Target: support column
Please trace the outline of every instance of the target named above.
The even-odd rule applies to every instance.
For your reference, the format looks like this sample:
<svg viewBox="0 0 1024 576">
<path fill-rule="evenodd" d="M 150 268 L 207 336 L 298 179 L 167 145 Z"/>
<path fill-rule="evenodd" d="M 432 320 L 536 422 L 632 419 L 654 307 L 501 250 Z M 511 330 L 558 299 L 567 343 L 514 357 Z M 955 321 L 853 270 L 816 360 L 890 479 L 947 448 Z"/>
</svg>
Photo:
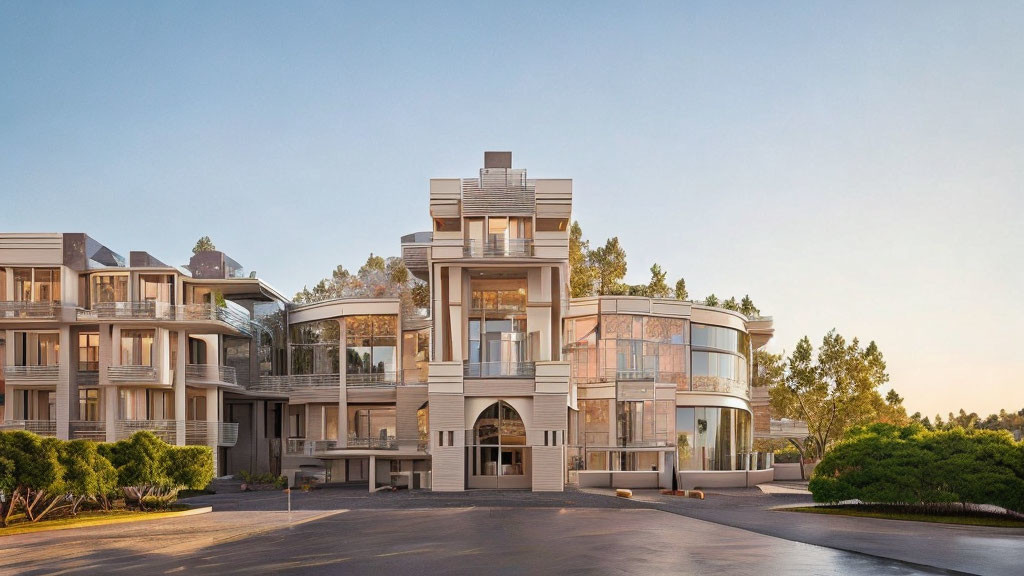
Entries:
<svg viewBox="0 0 1024 576">
<path fill-rule="evenodd" d="M 371 455 L 369 458 L 369 492 L 372 493 L 375 491 L 376 483 L 376 467 L 375 456 Z"/>
<path fill-rule="evenodd" d="M 71 347 L 70 338 L 70 327 L 66 325 L 59 329 L 59 344 L 58 361 L 59 369 L 56 387 L 56 430 L 57 438 L 64 440 L 69 439 L 70 427 L 70 376 L 71 362 L 70 351 Z"/>
<path fill-rule="evenodd" d="M 175 444 L 181 446 L 186 444 L 186 392 L 185 375 L 187 359 L 187 347 L 188 337 L 186 331 L 178 331 L 177 335 L 175 367 L 173 365 L 173 380 L 174 410 L 176 425 L 176 431 Z"/>
<path fill-rule="evenodd" d="M 346 320 L 343 318 L 339 320 L 340 326 L 339 332 L 340 338 L 339 353 L 341 357 L 339 362 L 340 368 L 339 404 L 338 417 L 338 436 L 337 447 L 342 449 L 347 448 L 347 437 L 349 428 L 347 410 L 347 366 L 346 347 L 347 337 Z"/>
<path fill-rule="evenodd" d="M 118 391 L 116 387 L 111 385 L 108 375 L 108 369 L 112 364 L 114 356 L 111 328 L 110 324 L 100 324 L 99 329 L 99 367 L 98 382 L 103 398 L 106 442 L 116 442 L 116 422 L 118 415 Z"/>
<path fill-rule="evenodd" d="M 215 476 L 219 476 L 219 469 L 218 454 L 220 399 L 220 390 L 216 387 L 210 387 L 205 390 L 206 394 L 206 408 L 207 434 L 208 444 L 212 449 Z"/>
<path fill-rule="evenodd" d="M 7 366 L 15 365 L 15 353 L 14 330 L 4 330 L 6 345 L 5 343 L 4 357 L 0 358 L 0 362 Z M 13 388 L 10 384 L 7 384 L 4 414 L 4 420 L 8 422 L 14 420 L 15 409 L 14 404 L 18 399 L 17 389 Z M 7 278 L 11 279 L 11 274 L 7 273 Z M 13 293 L 8 290 L 8 294 Z"/>
</svg>

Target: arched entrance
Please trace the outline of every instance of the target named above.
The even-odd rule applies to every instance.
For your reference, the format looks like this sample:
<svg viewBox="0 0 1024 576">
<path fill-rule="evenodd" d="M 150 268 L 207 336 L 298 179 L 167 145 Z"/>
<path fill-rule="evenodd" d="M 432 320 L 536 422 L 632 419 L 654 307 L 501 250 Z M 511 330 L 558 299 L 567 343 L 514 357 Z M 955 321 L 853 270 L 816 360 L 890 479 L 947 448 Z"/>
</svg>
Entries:
<svg viewBox="0 0 1024 576">
<path fill-rule="evenodd" d="M 503 400 L 492 404 L 483 410 L 477 418 L 472 430 L 472 437 L 468 439 L 466 463 L 467 469 L 467 487 L 472 488 L 509 489 L 531 487 L 530 460 L 530 448 L 526 446 L 526 431 L 524 422 L 517 411 Z"/>
</svg>

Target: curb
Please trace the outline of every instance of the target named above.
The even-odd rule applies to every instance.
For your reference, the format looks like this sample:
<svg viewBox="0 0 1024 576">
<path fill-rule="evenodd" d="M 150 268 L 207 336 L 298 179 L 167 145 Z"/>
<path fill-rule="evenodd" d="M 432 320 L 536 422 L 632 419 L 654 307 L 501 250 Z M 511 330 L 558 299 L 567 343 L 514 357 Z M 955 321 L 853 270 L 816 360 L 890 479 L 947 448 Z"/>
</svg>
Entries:
<svg viewBox="0 0 1024 576">
<path fill-rule="evenodd" d="M 142 514 L 137 517 L 133 516 L 107 519 L 99 518 L 91 521 L 87 520 L 77 524 L 47 527 L 40 527 L 14 533 L 0 535 L 0 538 L 38 533 L 85 528 L 91 528 L 100 526 L 158 520 L 189 516 L 209 513 L 213 511 L 212 505 L 178 511 L 161 512 L 149 514 Z"/>
</svg>

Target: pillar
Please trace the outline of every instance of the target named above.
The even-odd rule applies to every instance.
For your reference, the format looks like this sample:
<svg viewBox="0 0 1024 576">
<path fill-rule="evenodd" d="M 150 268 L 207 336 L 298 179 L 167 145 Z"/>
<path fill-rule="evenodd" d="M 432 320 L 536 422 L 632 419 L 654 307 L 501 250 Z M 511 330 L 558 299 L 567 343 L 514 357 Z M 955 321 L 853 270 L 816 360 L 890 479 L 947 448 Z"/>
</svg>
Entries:
<svg viewBox="0 0 1024 576">
<path fill-rule="evenodd" d="M 186 444 L 186 379 L 187 347 L 188 337 L 186 331 L 178 331 L 177 336 L 175 365 L 173 369 L 173 381 L 174 411 L 176 426 L 175 444 L 180 446 Z"/>
<path fill-rule="evenodd" d="M 215 475 L 219 475 L 219 468 L 218 455 L 220 398 L 220 390 L 216 387 L 210 387 L 205 389 L 206 398 L 207 445 L 211 447 L 213 455 L 213 460 Z"/>
<path fill-rule="evenodd" d="M 111 325 L 102 323 L 99 327 L 99 386 L 102 396 L 106 438 L 107 443 L 116 441 L 116 423 L 118 415 L 118 389 L 110 384 L 107 369 L 112 365 L 115 354 L 113 347 L 113 339 L 111 333 Z"/>
<path fill-rule="evenodd" d="M 376 483 L 376 467 L 375 456 L 371 455 L 369 458 L 369 492 L 373 493 L 375 491 Z"/>
<path fill-rule="evenodd" d="M 70 376 L 71 362 L 70 351 L 71 347 L 70 338 L 70 326 L 65 325 L 60 328 L 59 335 L 59 344 L 58 361 L 59 369 L 56 387 L 56 430 L 57 438 L 64 440 L 69 439 L 70 427 Z"/>
</svg>

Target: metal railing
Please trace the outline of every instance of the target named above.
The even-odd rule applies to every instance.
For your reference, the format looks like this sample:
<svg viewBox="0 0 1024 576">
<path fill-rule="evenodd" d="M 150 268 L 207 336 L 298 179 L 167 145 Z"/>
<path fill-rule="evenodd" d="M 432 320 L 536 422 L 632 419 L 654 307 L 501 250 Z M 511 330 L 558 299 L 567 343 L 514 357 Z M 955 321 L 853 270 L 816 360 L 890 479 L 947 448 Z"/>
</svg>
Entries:
<svg viewBox="0 0 1024 576">
<path fill-rule="evenodd" d="M 120 440 L 128 438 L 136 432 L 143 431 L 148 431 L 170 444 L 176 444 L 177 424 L 177 420 L 117 420 L 115 423 L 115 439 Z"/>
<path fill-rule="evenodd" d="M 726 393 L 749 398 L 750 392 L 749 386 L 747 383 L 716 376 L 699 376 L 695 375 L 691 377 L 691 391 L 710 392 Z"/>
<path fill-rule="evenodd" d="M 140 383 L 155 383 L 157 379 L 156 369 L 152 366 L 136 365 L 107 366 L 107 380 L 111 382 Z"/>
<path fill-rule="evenodd" d="M 527 257 L 533 255 L 533 239 L 484 240 L 478 240 L 470 239 L 464 241 L 464 256 L 469 257 Z"/>
<path fill-rule="evenodd" d="M 206 364 L 188 364 L 185 368 L 185 378 L 187 384 L 202 384 L 237 385 L 236 368 L 229 366 L 222 366 Z"/>
<path fill-rule="evenodd" d="M 46 382 L 52 382 L 59 379 L 60 369 L 60 365 L 27 366 L 13 365 L 8 365 L 4 367 L 4 376 L 8 381 L 21 383 Z"/>
<path fill-rule="evenodd" d="M 396 386 L 398 382 L 398 373 L 394 371 L 383 371 L 385 372 L 363 373 L 346 373 L 346 386 Z"/>
<path fill-rule="evenodd" d="M 398 448 L 398 440 L 393 436 L 389 436 L 385 438 L 373 437 L 359 437 L 349 436 L 347 442 L 347 448 L 364 449 L 375 449 L 392 450 Z"/>
<path fill-rule="evenodd" d="M 95 304 L 91 310 L 78 310 L 78 320 L 150 320 L 173 321 L 218 321 L 227 324 L 240 332 L 252 335 L 252 322 L 247 310 L 233 303 L 223 307 L 208 303 L 181 305 L 174 305 L 162 302 L 146 301 L 144 302 L 103 302 Z"/>
<path fill-rule="evenodd" d="M 535 363 L 532 361 L 509 361 L 507 362 L 492 362 L 470 363 L 468 362 L 464 364 L 464 377 L 471 378 L 486 378 L 509 377 L 514 378 L 535 376 Z"/>
<path fill-rule="evenodd" d="M 54 318 L 58 315 L 61 305 L 55 302 L 6 301 L 0 301 L 0 319 L 15 318 L 31 319 L 36 318 L 41 319 Z"/>
<path fill-rule="evenodd" d="M 80 439 L 101 442 L 105 441 L 106 437 L 106 426 L 104 421 L 95 421 L 73 420 L 69 422 L 69 433 L 71 439 Z"/>
<path fill-rule="evenodd" d="M 237 443 L 238 437 L 239 424 L 227 422 L 213 422 L 194 420 L 186 420 L 185 425 L 185 443 L 189 445 L 201 445 L 231 447 Z"/>
<path fill-rule="evenodd" d="M 0 430 L 23 430 L 34 433 L 41 436 L 56 436 L 56 421 L 48 420 L 12 420 L 10 421 L 0 421 Z"/>
</svg>

